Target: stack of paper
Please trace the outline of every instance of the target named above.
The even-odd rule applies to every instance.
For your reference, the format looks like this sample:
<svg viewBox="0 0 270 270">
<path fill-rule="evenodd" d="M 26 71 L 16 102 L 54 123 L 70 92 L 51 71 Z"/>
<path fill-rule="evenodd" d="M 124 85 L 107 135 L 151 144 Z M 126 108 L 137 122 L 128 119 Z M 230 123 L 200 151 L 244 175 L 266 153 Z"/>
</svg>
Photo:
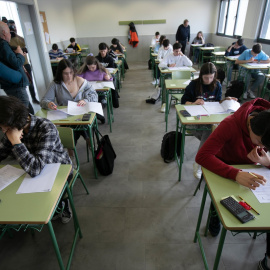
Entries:
<svg viewBox="0 0 270 270">
<path fill-rule="evenodd" d="M 110 88 L 114 90 L 115 90 L 115 85 L 114 87 L 113 81 L 106 81 L 98 82 L 98 83 L 93 81 L 91 82 L 90 80 L 89 84 L 90 83 L 92 87 L 96 90 L 97 89 L 101 89 L 105 87 Z"/>
<path fill-rule="evenodd" d="M 168 69 L 173 71 L 174 70 L 188 70 L 189 72 L 190 68 L 190 67 L 183 66 L 181 67 L 168 67 Z"/>
</svg>

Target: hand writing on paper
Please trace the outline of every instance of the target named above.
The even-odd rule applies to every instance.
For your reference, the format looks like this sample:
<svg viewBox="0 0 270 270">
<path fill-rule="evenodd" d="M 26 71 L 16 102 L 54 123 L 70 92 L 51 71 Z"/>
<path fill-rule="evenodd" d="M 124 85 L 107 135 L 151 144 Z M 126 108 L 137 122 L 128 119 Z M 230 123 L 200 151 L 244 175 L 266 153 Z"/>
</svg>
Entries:
<svg viewBox="0 0 270 270">
<path fill-rule="evenodd" d="M 21 142 L 21 140 L 23 136 L 23 129 L 19 130 L 16 128 L 12 128 L 14 129 L 8 129 L 5 134 L 12 145 L 16 144 L 20 144 Z"/>
<path fill-rule="evenodd" d="M 104 77 L 105 80 L 110 80 L 110 75 L 106 74 Z"/>
<path fill-rule="evenodd" d="M 248 60 L 245 60 L 249 63 L 255 62 L 254 61 L 254 57 L 252 57 Z"/>
<path fill-rule="evenodd" d="M 77 104 L 77 106 L 85 106 L 86 104 L 85 100 L 80 100 Z"/>
<path fill-rule="evenodd" d="M 175 62 L 174 64 L 169 64 L 169 67 L 175 67 L 176 66 Z"/>
<path fill-rule="evenodd" d="M 56 110 L 57 108 L 57 104 L 56 106 L 54 102 L 50 102 L 49 104 L 48 102 L 48 108 L 52 110 Z"/>
<path fill-rule="evenodd" d="M 262 176 L 255 173 L 252 174 L 256 175 L 256 177 L 247 172 L 239 171 L 237 175 L 235 180 L 240 184 L 254 190 L 261 185 L 265 185 L 266 181 L 266 179 Z"/>
<path fill-rule="evenodd" d="M 270 158 L 264 150 L 264 149 L 258 146 L 256 146 L 247 156 L 252 162 L 256 163 L 260 163 L 262 165 L 267 167 L 270 166 Z"/>
<path fill-rule="evenodd" d="M 193 103 L 191 104 L 198 105 L 204 105 L 204 100 L 202 99 L 198 99 Z"/>
</svg>

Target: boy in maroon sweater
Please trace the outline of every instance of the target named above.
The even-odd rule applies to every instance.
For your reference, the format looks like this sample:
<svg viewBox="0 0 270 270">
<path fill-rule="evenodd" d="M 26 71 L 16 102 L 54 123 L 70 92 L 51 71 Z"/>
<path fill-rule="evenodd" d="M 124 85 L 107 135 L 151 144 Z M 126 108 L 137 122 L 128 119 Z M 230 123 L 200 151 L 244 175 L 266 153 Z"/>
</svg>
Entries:
<svg viewBox="0 0 270 270">
<path fill-rule="evenodd" d="M 262 176 L 254 173 L 257 178 L 246 172 L 244 172 L 229 165 L 242 164 L 254 164 L 258 163 L 270 169 L 270 158 L 267 154 L 267 149 L 270 149 L 270 102 L 260 98 L 244 103 L 234 114 L 224 119 L 207 140 L 197 153 L 196 158 L 196 162 L 205 168 L 223 177 L 232 179 L 242 185 L 252 189 L 264 184 L 267 180 Z M 270 259 L 270 234 L 267 234 L 267 251 L 265 258 L 259 262 L 258 269 L 270 269 L 270 261 L 267 266 L 268 259 Z M 220 223 L 218 217 L 212 216 L 210 221 L 209 230 L 212 236 L 217 236 L 220 229 Z M 213 206 L 210 207 L 214 210 Z"/>
</svg>

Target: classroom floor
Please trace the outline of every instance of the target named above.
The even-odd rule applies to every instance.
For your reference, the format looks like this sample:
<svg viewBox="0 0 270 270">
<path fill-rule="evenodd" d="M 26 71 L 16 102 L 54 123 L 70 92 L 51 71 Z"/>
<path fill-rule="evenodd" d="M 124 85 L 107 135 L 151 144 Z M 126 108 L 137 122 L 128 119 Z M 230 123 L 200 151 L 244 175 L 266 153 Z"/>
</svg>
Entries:
<svg viewBox="0 0 270 270">
<path fill-rule="evenodd" d="M 78 144 L 78 150 L 81 162 L 81 173 L 91 194 L 87 195 L 78 180 L 74 189 L 74 201 L 83 234 L 83 238 L 78 241 L 70 269 L 83 270 L 87 269 L 96 270 L 189 270 L 205 269 L 198 244 L 193 241 L 203 190 L 201 189 L 194 198 L 193 193 L 199 181 L 194 178 L 192 166 L 199 142 L 195 137 L 187 137 L 181 183 L 177 182 L 178 170 L 175 162 L 167 164 L 163 162 L 160 152 L 162 138 L 165 133 L 164 113 L 160 113 L 160 102 L 154 105 L 145 103 L 145 99 L 152 94 L 154 87 L 151 83 L 151 71 L 147 69 L 147 62 L 129 63 L 129 68 L 120 93 L 120 107 L 114 110 L 115 121 L 112 126 L 113 132 L 109 133 L 108 123 L 98 126 L 102 134 L 109 134 L 113 146 L 117 155 L 114 171 L 112 175 L 105 177 L 94 178 L 92 164 L 86 162 L 85 140 L 81 139 Z M 16 270 L 20 269 L 35 270 L 55 270 L 59 269 L 48 230 L 45 225 L 41 233 L 36 232 L 34 237 L 30 232 L 15 232 L 12 240 L 6 234 L 0 242 L 0 270 Z M 257 269 L 257 262 L 264 257 L 265 250 L 265 235 L 260 235 L 255 241 L 247 234 L 241 234 L 234 237 L 228 231 L 219 267 L 220 270 L 230 270 L 239 269 L 252 270 Z M 73 233 L 73 223 L 63 224 L 57 219 L 53 224 L 64 261 L 66 265 Z M 213 268 L 214 258 L 217 248 L 219 237 L 214 238 L 210 236 L 202 238 L 210 268 Z M 169 117 L 168 131 L 175 130 L 175 112 L 172 107 Z M 204 231 L 209 204 L 208 197 L 201 227 L 201 235 Z"/>
</svg>

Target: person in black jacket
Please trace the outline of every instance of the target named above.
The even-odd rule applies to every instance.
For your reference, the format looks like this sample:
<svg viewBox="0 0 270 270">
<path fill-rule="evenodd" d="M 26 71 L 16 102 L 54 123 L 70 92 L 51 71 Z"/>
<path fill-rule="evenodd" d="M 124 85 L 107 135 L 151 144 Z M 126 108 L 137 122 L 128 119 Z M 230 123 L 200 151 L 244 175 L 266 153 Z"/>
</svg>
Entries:
<svg viewBox="0 0 270 270">
<path fill-rule="evenodd" d="M 106 43 L 100 43 L 99 46 L 99 53 L 96 57 L 102 65 L 106 68 L 115 68 L 117 67 L 115 63 L 113 58 L 108 54 L 107 45 Z"/>
<path fill-rule="evenodd" d="M 177 31 L 176 34 L 176 42 L 177 42 L 181 43 L 182 47 L 182 53 L 185 54 L 186 43 L 187 44 L 189 44 L 190 38 L 190 29 L 189 22 L 186 18 L 183 23 L 179 26 Z"/>
</svg>

